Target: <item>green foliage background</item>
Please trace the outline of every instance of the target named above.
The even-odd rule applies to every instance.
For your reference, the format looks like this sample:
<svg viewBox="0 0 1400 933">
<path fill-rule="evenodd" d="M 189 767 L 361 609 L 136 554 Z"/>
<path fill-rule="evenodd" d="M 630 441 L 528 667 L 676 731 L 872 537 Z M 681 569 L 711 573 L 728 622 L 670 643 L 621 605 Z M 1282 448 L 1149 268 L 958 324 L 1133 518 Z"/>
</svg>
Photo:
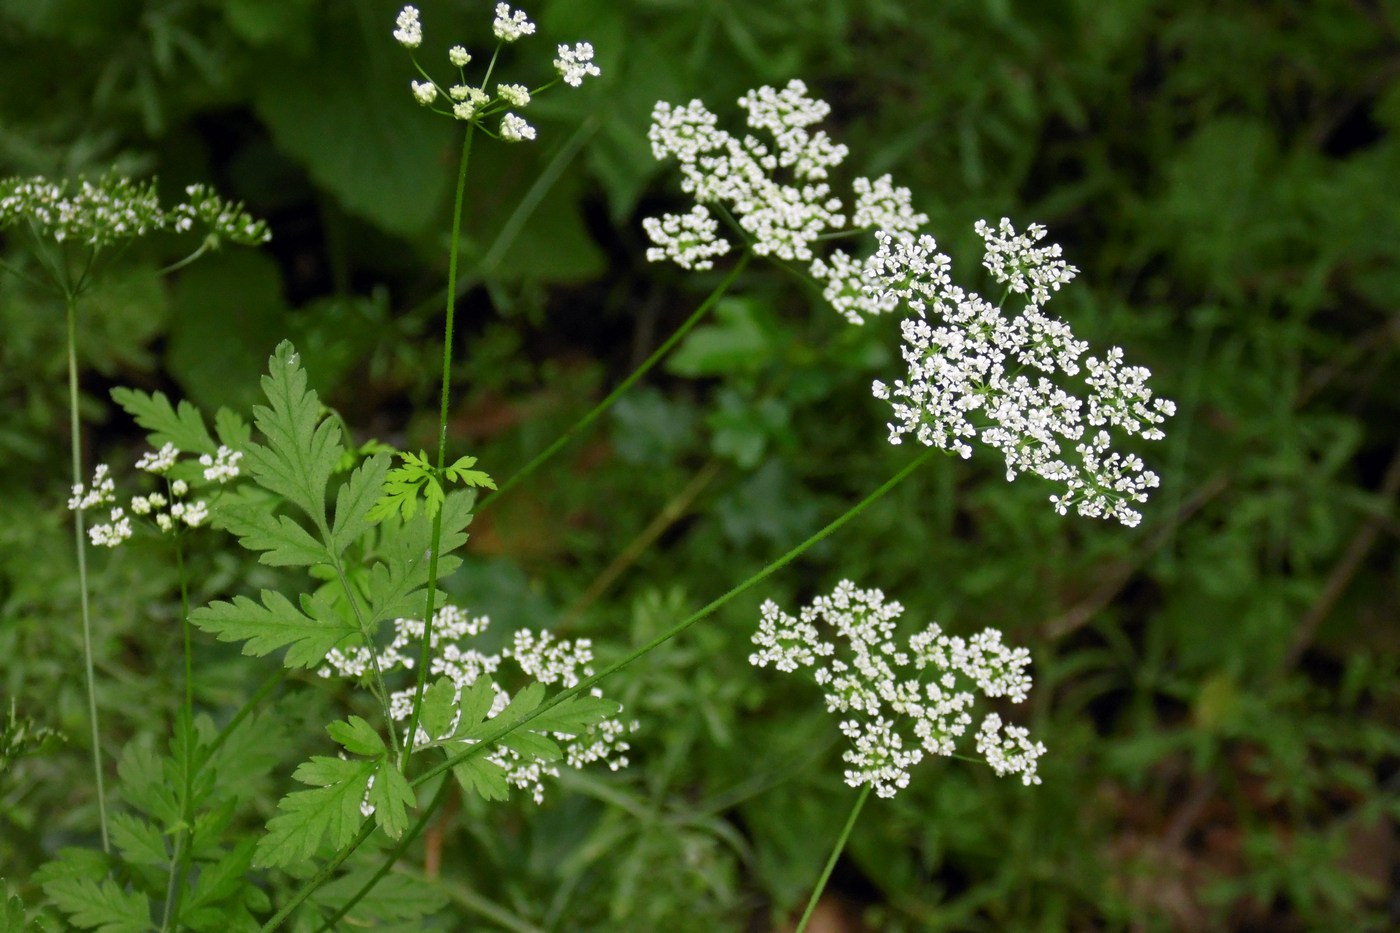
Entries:
<svg viewBox="0 0 1400 933">
<path fill-rule="evenodd" d="M 1206 0 L 769 0 L 541 0 L 525 5 L 545 36 L 518 48 L 520 67 L 546 66 L 551 37 L 592 40 L 604 77 L 531 106 L 538 144 L 477 147 L 469 196 L 453 449 L 506 478 L 642 360 L 719 280 L 646 265 L 639 218 L 680 204 L 678 188 L 644 140 L 652 104 L 698 97 L 729 120 L 744 89 L 800 77 L 835 107 L 828 129 L 852 148 L 851 169 L 910 185 L 965 282 L 978 280 L 976 218 L 1045 222 L 1082 275 L 1054 304 L 1095 347 L 1121 343 L 1181 408 L 1150 458 L 1163 483 L 1135 531 L 1054 516 L 1035 482 L 1007 484 L 994 458 L 937 461 L 792 568 L 620 676 L 608 691 L 642 722 L 630 774 L 571 776 L 549 804 L 449 808 L 426 840 L 447 899 L 442 929 L 769 929 L 803 899 L 854 795 L 841 782 L 836 730 L 813 695 L 745 663 L 761 599 L 795 605 L 847 576 L 960 633 L 993 624 L 1033 650 L 1037 685 L 1028 722 L 1050 748 L 1035 790 L 958 761 L 925 764 L 906 793 L 867 808 L 831 890 L 855 930 L 1380 929 L 1398 923 L 1400 743 L 1397 342 L 1400 338 L 1400 4 L 1387 0 L 1215 4 Z M 141 434 L 107 398 L 121 384 L 247 411 L 266 355 L 286 336 L 356 438 L 430 447 L 455 135 L 410 100 L 408 59 L 389 37 L 397 4 L 378 0 L 0 0 L 0 174 L 156 173 L 170 190 L 204 179 L 271 222 L 275 241 L 260 252 L 227 250 L 162 283 L 153 270 L 175 257 L 145 245 L 82 311 L 86 449 L 115 464 L 134 458 Z M 500 629 L 547 626 L 594 639 L 605 657 L 658 633 L 835 516 L 906 463 L 911 451 L 889 447 L 869 382 L 898 371 L 894 320 L 852 329 L 790 277 L 755 264 L 707 325 L 597 430 L 478 522 L 450 591 Z M 94 818 L 66 498 L 62 307 L 3 276 L 0 310 L 0 693 L 36 724 L 69 735 L 0 771 L 0 874 L 32 905 L 31 872 L 63 845 L 92 845 Z M 97 558 L 96 619 L 107 754 L 167 737 L 179 697 L 178 588 L 165 553 L 140 545 Z M 286 739 L 246 787 L 259 823 L 348 698 L 305 688 L 274 702 Z M 234 707 L 276 668 L 206 638 L 198 647 L 198 705 Z M 196 604 L 268 583 L 268 569 L 212 542 L 196 556 Z M 488 29 L 485 0 L 423 0 L 428 55 Z"/>
</svg>

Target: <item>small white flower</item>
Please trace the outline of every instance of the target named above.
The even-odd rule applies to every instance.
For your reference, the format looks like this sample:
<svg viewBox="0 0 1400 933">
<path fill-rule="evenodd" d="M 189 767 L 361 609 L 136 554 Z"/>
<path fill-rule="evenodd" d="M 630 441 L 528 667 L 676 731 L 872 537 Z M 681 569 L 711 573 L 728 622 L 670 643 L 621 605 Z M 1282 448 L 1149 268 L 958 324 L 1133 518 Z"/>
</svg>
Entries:
<svg viewBox="0 0 1400 933">
<path fill-rule="evenodd" d="M 531 96 L 527 87 L 519 84 L 501 84 L 496 87 L 498 96 L 512 106 L 522 108 L 530 104 Z"/>
<path fill-rule="evenodd" d="M 136 464 L 137 469 L 156 474 L 162 474 L 168 471 L 174 464 L 180 452 L 172 443 L 165 443 L 159 451 L 145 453 Z"/>
<path fill-rule="evenodd" d="M 688 213 L 681 215 L 664 214 L 661 218 L 647 218 L 643 220 L 644 230 L 655 245 L 647 250 L 647 259 L 652 262 L 671 259 L 683 268 L 701 270 L 713 268 L 712 257 L 723 255 L 731 248 L 729 242 L 717 234 L 719 223 L 703 205 L 696 205 Z"/>
<path fill-rule="evenodd" d="M 534 34 L 535 26 L 523 11 L 516 10 L 513 14 L 509 5 L 505 3 L 497 3 L 495 9 L 495 18 L 493 24 L 493 31 L 496 37 L 505 42 L 514 42 L 524 35 Z"/>
<path fill-rule="evenodd" d="M 238 464 L 243 455 L 241 451 L 233 451 L 225 445 L 221 445 L 214 456 L 206 454 L 200 456 L 199 463 L 206 468 L 203 472 L 203 476 L 206 481 L 216 481 L 223 484 L 240 475 L 240 468 Z"/>
<path fill-rule="evenodd" d="M 554 66 L 566 83 L 574 87 L 580 87 L 585 76 L 598 76 L 602 73 L 593 61 L 594 49 L 590 42 L 575 43 L 574 48 L 562 44 L 557 47 L 558 57 L 554 62 Z"/>
<path fill-rule="evenodd" d="M 111 510 L 109 514 L 110 523 L 95 525 L 88 531 L 91 542 L 94 546 L 116 547 L 131 537 L 132 531 L 130 520 L 124 513 L 123 509 L 119 507 Z"/>
<path fill-rule="evenodd" d="M 179 517 L 190 527 L 198 527 L 206 521 L 209 515 L 208 504 L 203 500 L 199 500 L 185 508 Z"/>
<path fill-rule="evenodd" d="M 105 464 L 99 464 L 96 468 L 90 486 L 86 488 L 81 484 L 74 485 L 71 490 L 72 494 L 67 504 L 68 510 L 82 510 L 112 503 L 115 499 L 115 484 L 110 475 L 110 468 Z"/>
<path fill-rule="evenodd" d="M 506 113 L 502 120 L 500 131 L 501 138 L 508 142 L 519 142 L 523 140 L 532 140 L 536 138 L 536 130 L 519 116 L 513 113 Z"/>
<path fill-rule="evenodd" d="M 421 105 L 431 105 L 436 98 L 438 92 L 436 86 L 430 81 L 412 81 L 411 86 L 414 97 Z"/>
<path fill-rule="evenodd" d="M 178 497 L 182 497 L 188 493 L 188 485 L 186 481 L 177 479 L 171 485 L 171 491 L 174 496 Z"/>
<path fill-rule="evenodd" d="M 449 49 L 448 56 L 451 64 L 459 68 L 465 67 L 470 62 L 472 57 L 466 49 L 460 44 Z"/>
<path fill-rule="evenodd" d="M 402 45 L 408 48 L 417 48 L 422 42 L 422 32 L 419 13 L 416 7 L 408 5 L 401 10 L 396 20 L 397 29 L 393 32 L 393 37 Z"/>
</svg>

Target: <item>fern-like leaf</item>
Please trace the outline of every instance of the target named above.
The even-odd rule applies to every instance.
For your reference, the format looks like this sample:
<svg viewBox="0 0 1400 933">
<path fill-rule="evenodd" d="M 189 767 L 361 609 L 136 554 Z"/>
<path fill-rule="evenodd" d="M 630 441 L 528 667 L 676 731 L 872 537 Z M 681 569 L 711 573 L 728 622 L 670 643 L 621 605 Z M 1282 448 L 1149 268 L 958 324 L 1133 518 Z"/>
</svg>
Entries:
<svg viewBox="0 0 1400 933">
<path fill-rule="evenodd" d="M 319 529 L 326 526 L 326 491 L 329 480 L 343 451 L 340 441 L 340 429 L 334 420 L 323 420 L 321 406 L 315 392 L 308 390 L 306 374 L 291 343 L 284 340 L 269 359 L 269 372 L 260 380 L 269 405 L 254 407 L 255 424 L 265 438 L 265 444 L 250 443 L 245 452 L 245 463 L 260 485 L 280 494 L 311 518 Z"/>
<path fill-rule="evenodd" d="M 359 634 L 355 625 L 342 618 L 332 606 L 320 600 L 303 597 L 304 612 L 276 591 L 262 590 L 260 604 L 245 596 L 237 596 L 231 601 L 216 601 L 191 613 L 190 622 L 224 642 L 246 641 L 242 650 L 245 655 L 263 656 L 283 647 L 289 647 L 283 663 L 289 668 L 309 668 L 321 663 L 330 649 L 342 646 Z"/>
<path fill-rule="evenodd" d="M 217 445 L 209 433 L 202 416 L 196 407 L 183 399 L 177 409 L 163 392 L 148 393 L 138 390 L 118 387 L 111 390 L 111 397 L 142 427 L 147 429 L 149 441 L 156 449 L 169 442 L 181 451 L 213 455 L 217 450 Z"/>
</svg>

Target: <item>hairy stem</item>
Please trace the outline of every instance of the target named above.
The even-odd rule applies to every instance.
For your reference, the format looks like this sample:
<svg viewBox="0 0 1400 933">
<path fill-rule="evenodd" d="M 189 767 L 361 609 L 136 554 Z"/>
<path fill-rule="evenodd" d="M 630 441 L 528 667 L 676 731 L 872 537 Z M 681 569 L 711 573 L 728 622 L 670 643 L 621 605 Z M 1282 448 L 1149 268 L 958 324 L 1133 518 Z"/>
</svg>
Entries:
<svg viewBox="0 0 1400 933">
<path fill-rule="evenodd" d="M 469 123 L 463 141 L 455 196 L 449 260 L 442 369 L 438 443 L 436 467 L 440 477 L 446 465 L 447 430 L 450 401 L 450 390 L 460 237 L 466 182 L 475 127 L 475 123 Z M 427 585 L 426 607 L 423 618 L 424 625 L 416 684 L 409 722 L 400 760 L 400 769 L 406 771 L 416 737 L 431 654 L 431 645 L 442 528 L 442 513 L 440 508 L 433 516 Z"/>
<path fill-rule="evenodd" d="M 100 733 L 93 656 L 86 551 L 87 544 L 83 510 L 74 509 L 75 546 L 79 575 L 81 616 L 94 774 L 103 851 L 111 853 L 100 743 Z M 69 291 L 66 297 L 67 353 L 72 474 L 75 487 L 83 482 L 79 412 L 76 344 L 77 334 L 77 295 Z"/>
<path fill-rule="evenodd" d="M 796 929 L 795 933 L 804 933 L 812 915 L 828 882 L 837 861 L 846 844 L 871 791 L 871 785 L 867 784 L 862 787 L 845 825 L 830 854 Z"/>
</svg>

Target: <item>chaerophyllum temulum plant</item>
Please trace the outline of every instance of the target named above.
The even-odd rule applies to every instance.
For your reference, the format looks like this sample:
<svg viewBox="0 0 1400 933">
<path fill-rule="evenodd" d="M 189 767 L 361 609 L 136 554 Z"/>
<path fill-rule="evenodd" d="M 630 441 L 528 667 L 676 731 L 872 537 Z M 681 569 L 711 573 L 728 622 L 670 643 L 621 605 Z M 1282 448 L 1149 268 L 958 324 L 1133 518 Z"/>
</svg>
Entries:
<svg viewBox="0 0 1400 933">
<path fill-rule="evenodd" d="M 226 201 L 203 184 L 190 184 L 185 190 L 186 200 L 163 208 L 155 180 L 141 182 L 111 172 L 94 182 L 83 178 L 72 184 L 39 176 L 0 179 L 0 231 L 13 231 L 27 248 L 27 262 L 0 265 L 0 269 L 17 276 L 44 292 L 57 295 L 64 303 L 68 388 L 71 472 L 75 495 L 84 478 L 79 415 L 78 342 L 79 317 L 83 296 L 101 283 L 105 270 L 139 239 L 158 234 L 203 235 L 191 253 L 161 271 L 173 272 L 226 242 L 247 245 L 263 244 L 271 237 L 266 225 L 250 216 L 240 204 Z M 110 849 L 100 743 L 99 706 L 92 660 L 92 634 L 83 510 L 74 509 L 74 529 L 94 776 L 103 849 Z M 93 543 L 106 543 L 107 538 L 94 536 Z M 120 527 L 120 515 L 111 518 Z"/>
<path fill-rule="evenodd" d="M 1125 365 L 1118 347 L 1099 358 L 1045 307 L 1077 274 L 1038 226 L 978 223 L 987 271 L 1004 292 L 997 304 L 959 286 L 907 190 L 886 177 L 852 179 L 847 203 L 833 180 L 849 151 L 816 127 L 831 111 L 799 81 L 742 96 L 750 132 L 733 136 L 702 103 L 657 104 L 649 134 L 656 157 L 676 160 L 691 208 L 644 221 L 652 259 L 702 271 L 738 252 L 720 284 L 646 361 L 554 443 L 500 484 L 468 454 L 450 458 L 448 432 L 461 224 L 475 133 L 508 145 L 529 143 L 539 134 L 521 114 L 539 93 L 601 74 L 589 42 L 555 45 L 554 80 L 534 87 L 497 80 L 500 50 L 537 32 L 527 13 L 499 2 L 491 26 L 494 48 L 477 79 L 467 71 L 479 59 L 463 44 L 448 48 L 449 81 L 418 61 L 424 26 L 415 6 L 400 10 L 392 33 L 423 79 L 409 81 L 405 100 L 463 125 L 448 263 L 437 446 L 431 453 L 352 445 L 342 421 L 322 405 L 292 344 L 283 341 L 271 354 L 251 420 L 224 409 L 212 419 L 161 394 L 119 389 L 113 397 L 147 432 L 152 449 L 127 472 L 100 465 L 87 481 L 76 472 L 70 499 L 82 545 L 117 547 L 139 533 L 167 537 L 180 572 L 186 693 L 168 751 L 133 742 L 117 768 L 127 809 L 110 820 L 114 854 L 67 849 L 40 873 L 45 893 L 71 926 L 109 930 L 319 929 L 419 921 L 445 902 L 430 882 L 393 871 L 454 788 L 492 802 L 521 791 L 538 802 L 562 767 L 625 767 L 638 724 L 601 692 L 604 679 L 703 620 L 834 533 L 940 452 L 969 458 L 978 445 L 1001 455 L 1009 480 L 1028 472 L 1053 483 L 1052 508 L 1132 525 L 1158 478 L 1121 445 L 1129 438 L 1158 439 L 1172 403 L 1153 397 L 1145 369 Z M 852 326 L 899 314 L 906 376 L 871 388 L 891 404 L 890 443 L 912 438 L 926 449 L 844 514 L 696 612 L 607 666 L 595 667 L 592 642 L 521 629 L 497 652 L 478 647 L 491 620 L 449 602 L 441 583 L 459 567 L 471 520 L 580 434 L 686 336 L 731 287 L 753 257 L 777 263 L 816 290 Z M 766 601 L 753 640 L 752 665 L 810 676 L 848 741 L 843 778 L 859 794 L 799 925 L 804 927 L 869 794 L 894 796 L 925 758 L 956 756 L 969 744 L 995 773 L 1035 785 L 1044 745 L 1001 715 L 1031 690 L 1030 655 L 992 628 L 970 636 L 900 626 L 903 606 L 845 580 L 792 616 Z M 250 808 L 249 777 L 264 767 L 276 720 L 257 709 L 285 680 L 292 691 L 345 681 L 363 689 L 363 706 L 326 726 L 322 747 L 289 775 L 300 787 L 285 794 L 258 836 L 238 836 L 233 816 Z M 225 533 L 295 584 L 189 605 L 183 551 L 187 535 Z M 191 628 L 257 657 L 279 653 L 292 677 L 273 676 L 235 712 L 194 710 Z M 247 240 L 266 233 L 232 208 L 239 220 Z M 118 499 L 117 482 L 144 483 Z M 98 516 L 83 535 L 83 513 Z"/>
</svg>

